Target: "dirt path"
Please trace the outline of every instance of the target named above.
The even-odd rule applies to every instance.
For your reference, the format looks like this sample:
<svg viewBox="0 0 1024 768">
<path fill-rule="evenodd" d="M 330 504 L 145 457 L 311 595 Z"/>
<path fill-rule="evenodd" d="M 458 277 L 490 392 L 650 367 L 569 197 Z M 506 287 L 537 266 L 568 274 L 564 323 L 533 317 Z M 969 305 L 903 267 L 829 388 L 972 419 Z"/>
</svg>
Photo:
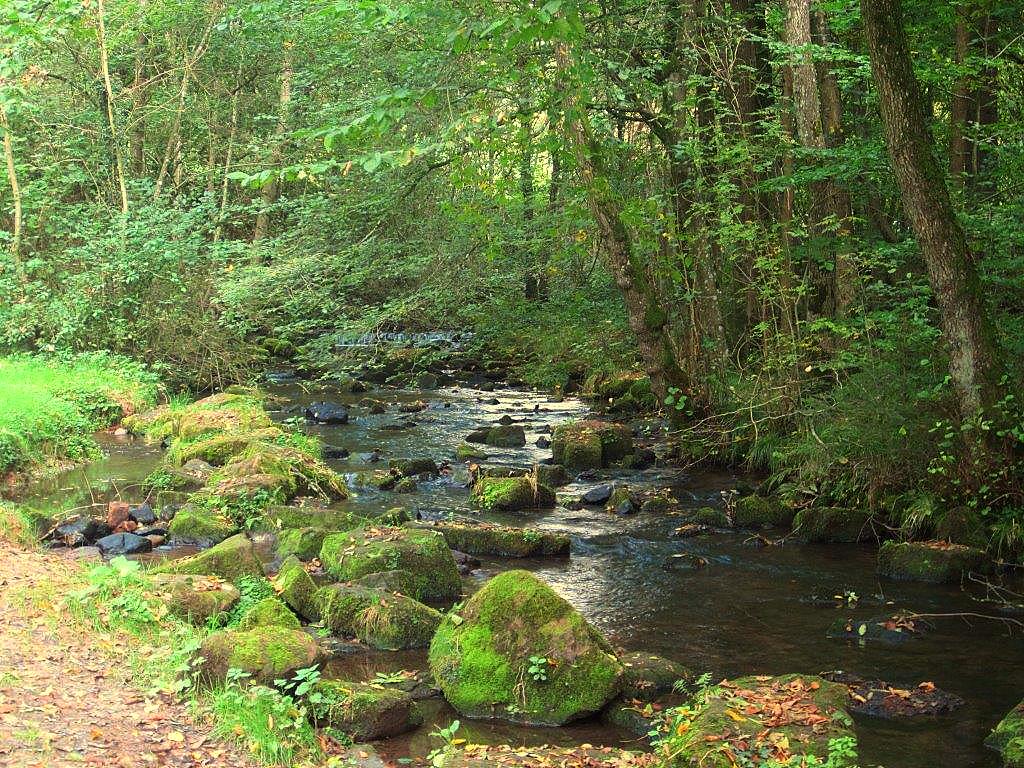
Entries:
<svg viewBox="0 0 1024 768">
<path fill-rule="evenodd" d="M 21 768 L 54 768 L 66 766 L 122 766 L 131 768 L 201 766 L 242 768 L 253 764 L 234 748 L 209 740 L 204 730 L 193 722 L 184 706 L 163 695 L 143 696 L 117 665 L 116 650 L 99 648 L 101 639 L 62 616 L 61 599 L 77 566 L 56 553 L 19 550 L 0 542 L 0 765 Z"/>
</svg>

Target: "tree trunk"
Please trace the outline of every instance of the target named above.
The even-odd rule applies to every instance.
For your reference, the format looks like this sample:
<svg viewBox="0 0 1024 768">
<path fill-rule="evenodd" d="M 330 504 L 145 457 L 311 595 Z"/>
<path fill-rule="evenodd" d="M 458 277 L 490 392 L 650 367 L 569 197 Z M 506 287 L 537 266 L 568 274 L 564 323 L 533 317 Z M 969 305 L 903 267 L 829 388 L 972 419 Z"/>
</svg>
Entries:
<svg viewBox="0 0 1024 768">
<path fill-rule="evenodd" d="M 134 60 L 134 76 L 132 89 L 134 108 L 133 122 L 130 132 L 130 153 L 132 174 L 136 177 L 142 177 L 145 172 L 145 151 L 146 121 L 144 111 L 148 101 L 148 90 L 143 85 L 143 78 L 145 67 L 145 54 L 146 36 L 141 29 L 146 21 L 143 17 L 140 21 L 140 30 L 136 36 Z M 144 16 L 146 0 L 138 0 L 140 14 Z"/>
<path fill-rule="evenodd" d="M 280 164 L 283 153 L 284 139 L 288 129 L 293 73 L 290 50 L 286 50 L 282 64 L 282 68 L 279 101 L 278 120 L 272 141 L 272 148 L 269 165 L 275 169 Z M 253 242 L 258 242 L 268 236 L 270 208 L 277 199 L 279 192 L 279 185 L 276 174 L 262 188 L 262 206 L 255 223 L 253 237 Z"/>
<path fill-rule="evenodd" d="M 912 67 L 900 0 L 861 0 L 867 43 L 878 94 L 881 115 L 892 165 L 902 194 L 903 203 L 927 267 L 931 285 L 939 310 L 949 358 L 950 375 L 962 422 L 972 423 L 996 401 L 1000 369 L 992 330 L 975 262 L 963 231 L 957 219 L 940 168 L 933 153 L 932 139 L 920 89 Z"/>
<path fill-rule="evenodd" d="M 6 167 L 13 200 L 13 213 L 11 255 L 17 278 L 24 285 L 27 281 L 21 256 L 20 248 L 22 233 L 22 195 L 16 169 L 11 128 L 4 103 L 0 101 L 0 129 L 3 133 L 3 147 Z"/>
<path fill-rule="evenodd" d="M 118 186 L 122 213 L 128 213 L 129 207 L 129 202 L 124 173 L 124 165 L 120 143 L 117 133 L 114 115 L 112 85 L 109 68 L 109 62 L 106 41 L 105 16 L 104 0 L 97 0 L 97 17 L 98 21 L 97 32 L 101 74 L 103 82 L 105 101 L 105 115 L 107 119 L 114 162 L 115 180 Z"/>
</svg>

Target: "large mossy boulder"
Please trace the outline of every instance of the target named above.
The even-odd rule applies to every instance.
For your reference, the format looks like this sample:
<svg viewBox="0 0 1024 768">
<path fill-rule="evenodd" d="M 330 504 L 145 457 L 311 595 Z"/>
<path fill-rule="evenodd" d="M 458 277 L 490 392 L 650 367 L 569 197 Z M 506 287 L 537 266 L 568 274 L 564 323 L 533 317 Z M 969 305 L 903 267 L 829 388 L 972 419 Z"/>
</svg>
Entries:
<svg viewBox="0 0 1024 768">
<path fill-rule="evenodd" d="M 418 600 L 453 600 L 461 593 L 461 583 L 456 564 L 444 537 L 439 532 L 395 527 L 379 527 L 332 534 L 325 538 L 320 555 L 320 560 L 328 574 L 339 581 L 351 581 L 373 573 L 398 570 L 410 573 L 412 589 L 408 595 Z"/>
<path fill-rule="evenodd" d="M 685 721 L 677 725 L 672 744 L 676 760 L 674 765 L 698 765 L 704 768 L 734 768 L 736 754 L 755 754 L 783 755 L 795 765 L 804 763 L 802 758 L 813 756 L 824 762 L 829 758 L 830 741 L 844 737 L 853 739 L 852 722 L 844 707 L 848 699 L 847 687 L 812 676 L 785 675 L 777 677 L 761 676 L 725 681 L 710 689 L 690 705 L 690 713 Z"/>
<path fill-rule="evenodd" d="M 268 597 L 257 602 L 244 614 L 239 622 L 238 629 L 244 631 L 251 630 L 259 627 L 278 626 L 293 629 L 297 629 L 301 626 L 299 620 L 286 604 L 276 597 Z"/>
<path fill-rule="evenodd" d="M 209 575 L 169 574 L 154 574 L 151 578 L 159 597 L 165 601 L 169 614 L 197 626 L 203 626 L 212 618 L 229 611 L 240 600 L 240 592 L 235 586 L 218 577 Z"/>
<path fill-rule="evenodd" d="M 321 652 L 314 639 L 308 634 L 300 630 L 278 626 L 264 626 L 245 631 L 225 630 L 212 633 L 201 644 L 198 654 L 197 676 L 201 680 L 215 685 L 223 682 L 229 669 L 237 669 L 248 674 L 253 682 L 271 686 L 276 679 L 290 679 L 300 669 L 311 667 L 321 661 Z"/>
<path fill-rule="evenodd" d="M 329 533 L 326 529 L 311 527 L 303 528 L 290 528 L 279 531 L 277 538 L 277 554 L 281 557 L 295 556 L 302 560 L 308 561 L 316 557 L 319 553 L 324 539 Z"/>
<path fill-rule="evenodd" d="M 764 526 L 779 527 L 789 527 L 793 522 L 796 510 L 784 504 L 778 499 L 753 494 L 737 499 L 733 513 L 733 521 L 735 526 L 743 528 L 759 528 Z"/>
<path fill-rule="evenodd" d="M 803 540 L 812 543 L 852 543 L 869 540 L 875 535 L 870 521 L 872 517 L 870 511 L 836 507 L 813 507 L 800 510 L 793 519 L 793 532 Z"/>
<path fill-rule="evenodd" d="M 273 582 L 276 590 L 283 601 L 296 613 L 311 622 L 315 622 L 321 619 L 316 597 L 318 587 L 300 561 L 292 555 L 284 560 Z"/>
<path fill-rule="evenodd" d="M 246 576 L 263 577 L 264 573 L 261 563 L 255 552 L 252 543 L 245 534 L 236 534 L 211 548 L 190 557 L 173 560 L 156 569 L 156 573 L 168 573 L 202 575 L 214 575 L 233 583 L 237 583 L 239 579 Z"/>
<path fill-rule="evenodd" d="M 986 555 L 982 550 L 968 546 L 941 541 L 909 542 L 888 541 L 883 543 L 878 552 L 878 573 L 889 578 L 937 583 L 959 582 L 967 572 L 984 570 L 987 563 Z"/>
<path fill-rule="evenodd" d="M 312 715 L 317 724 L 335 729 L 358 741 L 378 740 L 393 737 L 417 728 L 424 720 L 416 703 L 409 694 L 392 689 L 375 687 L 365 683 L 358 683 L 339 680 L 324 680 L 317 683 L 312 692 L 318 695 L 310 697 Z"/>
<path fill-rule="evenodd" d="M 300 495 L 309 495 L 335 499 L 347 499 L 347 488 L 343 478 L 331 469 L 317 456 L 295 447 L 274 442 L 258 441 L 250 444 L 231 458 L 211 479 L 212 492 L 222 496 L 231 496 L 248 493 L 254 490 L 264 490 L 288 500 Z"/>
<path fill-rule="evenodd" d="M 351 583 L 330 585 L 319 590 L 315 596 L 322 621 L 334 634 L 351 636 L 372 647 L 385 650 L 397 650 L 428 647 L 442 616 L 438 611 L 402 594 L 367 587 L 360 584 Z"/>
<path fill-rule="evenodd" d="M 266 427 L 260 429 L 237 432 L 223 432 L 206 435 L 191 441 L 175 440 L 171 445 L 166 455 L 166 460 L 174 466 L 182 466 L 192 460 L 201 460 L 215 466 L 221 466 L 240 453 L 253 443 L 281 439 L 285 434 L 279 427 Z"/>
<path fill-rule="evenodd" d="M 269 507 L 262 516 L 261 527 L 271 530 L 312 528 L 330 531 L 345 531 L 367 525 L 369 521 L 364 517 L 350 511 L 314 506 L 287 506 L 275 505 Z"/>
<path fill-rule="evenodd" d="M 208 547 L 221 542 L 238 532 L 238 527 L 235 522 L 218 511 L 204 506 L 190 504 L 178 509 L 168 527 L 168 536 L 172 543 Z"/>
<path fill-rule="evenodd" d="M 537 724 L 560 725 L 596 712 L 618 693 L 622 668 L 605 639 L 567 602 L 542 581 L 527 571 L 508 571 L 493 578 L 458 611 L 446 615 L 432 641 L 429 654 L 430 668 L 450 704 L 465 716 L 483 718 L 496 717 Z M 541 671 L 530 673 L 530 667 L 539 665 Z"/>
<path fill-rule="evenodd" d="M 1004 768 L 1024 768 L 1024 699 L 993 729 L 991 734 L 984 740 L 986 746 L 999 752 L 1002 758 Z"/>
<path fill-rule="evenodd" d="M 558 425 L 553 432 L 551 446 L 555 463 L 572 470 L 595 469 L 609 466 L 632 454 L 634 449 L 631 431 L 628 426 L 595 420 L 585 420 Z"/>
<path fill-rule="evenodd" d="M 440 521 L 428 523 L 408 523 L 409 527 L 426 528 L 440 532 L 451 549 L 477 556 L 517 557 L 568 556 L 570 552 L 570 539 L 568 535 L 541 531 L 534 529 L 503 526 L 483 523 L 479 524 Z"/>
<path fill-rule="evenodd" d="M 542 508 L 551 508 L 555 506 L 556 498 L 554 491 L 528 477 L 481 477 L 473 487 L 473 497 L 479 507 L 485 511 L 494 511 L 511 512 Z"/>
<path fill-rule="evenodd" d="M 487 431 L 484 441 L 488 446 L 503 448 L 516 448 L 525 446 L 526 442 L 526 437 L 524 429 L 521 425 L 510 424 L 494 426 Z"/>
</svg>

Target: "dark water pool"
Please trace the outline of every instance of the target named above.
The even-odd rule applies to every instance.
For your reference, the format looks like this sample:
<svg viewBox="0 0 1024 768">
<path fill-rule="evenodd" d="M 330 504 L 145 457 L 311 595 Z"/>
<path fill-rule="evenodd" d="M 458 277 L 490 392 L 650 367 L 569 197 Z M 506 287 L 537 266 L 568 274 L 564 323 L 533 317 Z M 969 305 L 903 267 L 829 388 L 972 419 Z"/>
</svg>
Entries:
<svg viewBox="0 0 1024 768">
<path fill-rule="evenodd" d="M 872 547 L 853 545 L 797 545 L 754 547 L 742 533 L 682 539 L 670 535 L 680 521 L 673 516 L 620 518 L 598 509 L 559 510 L 528 516 L 490 516 L 491 520 L 566 532 L 572 536 L 572 557 L 558 560 L 484 562 L 484 573 L 514 567 L 528 567 L 554 586 L 620 648 L 657 653 L 718 677 L 755 673 L 811 673 L 841 669 L 906 688 L 927 680 L 967 701 L 957 713 L 939 719 L 898 723 L 866 718 L 857 721 L 862 766 L 978 768 L 998 766 L 996 756 L 981 745 L 986 733 L 1024 694 L 1024 632 L 1000 621 L 949 615 L 967 613 L 995 614 L 972 590 L 877 580 Z M 495 463 L 526 465 L 551 455 L 533 444 L 552 425 L 587 413 L 580 401 L 551 402 L 537 393 L 446 388 L 438 391 L 379 390 L 363 395 L 340 394 L 329 387 L 294 384 L 272 389 L 282 400 L 274 414 L 278 420 L 294 419 L 306 403 L 325 399 L 354 405 L 349 425 L 305 427 L 328 443 L 350 449 L 351 457 L 331 464 L 352 478 L 360 471 L 386 466 L 387 458 L 425 456 L 447 460 L 471 428 L 508 414 L 527 428 L 528 446 L 522 449 L 486 449 Z M 107 460 L 28 489 L 30 497 L 76 507 L 120 494 L 132 499 L 132 487 L 154 467 L 160 452 L 136 442 L 106 438 Z M 460 465 L 453 461 L 453 475 L 420 485 L 417 494 L 399 495 L 362 489 L 346 506 L 369 511 L 404 505 L 429 519 L 452 515 L 474 515 Z M 722 492 L 740 479 L 727 473 L 695 473 L 653 468 L 644 472 L 607 473 L 599 479 L 669 489 L 684 507 L 719 504 Z M 629 743 L 630 737 L 594 722 L 561 729 L 531 729 L 500 723 L 463 723 L 462 735 L 477 741 L 522 743 Z M 826 638 L 826 630 L 836 619 L 863 619 L 903 609 L 933 615 L 928 631 L 896 646 Z M 335 675 L 371 679 L 379 672 L 425 668 L 425 653 L 374 653 L 349 656 L 331 667 Z M 421 757 L 433 747 L 428 732 L 456 716 L 443 702 L 429 701 L 427 722 L 422 729 L 381 746 L 386 757 Z M 373 415 L 356 403 L 365 396 L 393 403 L 427 401 L 428 410 L 400 415 L 393 404 L 386 414 Z M 706 558 L 708 566 L 691 572 L 669 572 L 663 566 L 672 555 L 685 551 Z M 850 591 L 862 598 L 855 607 L 820 606 L 810 597 Z M 572 485 L 562 491 L 573 497 L 588 485 Z M 416 423 L 399 430 L 385 428 L 404 419 Z M 467 591 L 477 588 L 483 577 L 467 577 Z M 377 450 L 385 463 L 373 463 L 366 456 Z"/>
</svg>

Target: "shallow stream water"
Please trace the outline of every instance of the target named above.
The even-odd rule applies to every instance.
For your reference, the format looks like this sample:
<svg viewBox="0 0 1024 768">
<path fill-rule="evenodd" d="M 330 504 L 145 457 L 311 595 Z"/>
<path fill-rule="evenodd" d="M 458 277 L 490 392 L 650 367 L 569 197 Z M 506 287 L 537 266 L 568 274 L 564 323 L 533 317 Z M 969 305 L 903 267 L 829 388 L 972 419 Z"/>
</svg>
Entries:
<svg viewBox="0 0 1024 768">
<path fill-rule="evenodd" d="M 551 584 L 619 647 L 660 654 L 717 678 L 756 673 L 812 673 L 841 669 L 907 689 L 927 680 L 965 700 L 963 708 L 943 718 L 897 722 L 857 717 L 861 766 L 977 768 L 998 766 L 997 757 L 981 745 L 986 734 L 1024 695 L 1024 630 L 999 621 L 948 616 L 963 613 L 997 614 L 960 587 L 881 581 L 874 574 L 874 548 L 856 545 L 810 545 L 752 546 L 748 535 L 733 532 L 680 540 L 671 533 L 682 521 L 675 515 L 618 517 L 599 508 L 559 509 L 531 515 L 490 515 L 492 521 L 566 532 L 572 537 L 572 557 L 567 559 L 485 561 L 482 575 L 466 577 L 466 591 L 476 590 L 490 572 L 515 567 L 529 568 Z M 269 388 L 281 401 L 273 417 L 293 420 L 309 402 L 321 400 L 353 404 L 349 425 L 303 427 L 328 444 L 348 448 L 352 456 L 330 464 L 347 475 L 384 466 L 388 458 L 429 456 L 438 461 L 454 457 L 454 449 L 471 429 L 507 414 L 525 425 L 529 445 L 521 449 L 485 449 L 493 463 L 526 466 L 551 454 L 533 445 L 541 432 L 563 420 L 584 416 L 587 407 L 575 400 L 554 403 L 538 393 L 447 388 L 433 391 L 376 390 L 364 395 L 340 394 L 329 387 L 296 383 Z M 137 484 L 159 461 L 160 450 L 133 440 L 103 437 L 107 459 L 28 488 L 26 496 L 75 508 L 116 497 L 138 499 Z M 457 470 L 453 476 L 419 484 L 417 494 L 399 495 L 357 488 L 358 497 L 344 504 L 354 510 L 378 510 L 402 505 L 428 519 L 456 515 L 477 516 Z M 643 471 L 608 471 L 599 478 L 670 490 L 684 508 L 721 504 L 721 493 L 743 479 L 728 473 L 655 469 Z M 630 744 L 632 737 L 593 721 L 559 729 L 533 729 L 501 723 L 464 722 L 460 734 L 472 740 L 520 744 L 581 743 Z M 825 631 L 836 619 L 865 619 L 901 609 L 936 615 L 927 632 L 897 645 L 829 639 Z M 424 652 L 366 652 L 331 663 L 331 674 L 370 679 L 378 672 L 426 668 Z M 434 746 L 428 732 L 457 716 L 441 701 L 426 701 L 427 722 L 420 730 L 381 745 L 386 757 L 422 757 Z M 393 403 L 425 400 L 431 405 L 420 413 L 371 415 L 356 404 L 365 395 Z M 691 572 L 669 572 L 662 567 L 673 554 L 688 552 L 707 558 L 708 566 Z M 850 591 L 862 597 L 856 608 L 838 608 L 810 599 Z M 560 488 L 559 495 L 573 499 L 596 481 Z M 405 419 L 416 423 L 401 430 L 385 428 Z M 367 459 L 374 450 L 384 455 L 380 465 Z"/>
</svg>

